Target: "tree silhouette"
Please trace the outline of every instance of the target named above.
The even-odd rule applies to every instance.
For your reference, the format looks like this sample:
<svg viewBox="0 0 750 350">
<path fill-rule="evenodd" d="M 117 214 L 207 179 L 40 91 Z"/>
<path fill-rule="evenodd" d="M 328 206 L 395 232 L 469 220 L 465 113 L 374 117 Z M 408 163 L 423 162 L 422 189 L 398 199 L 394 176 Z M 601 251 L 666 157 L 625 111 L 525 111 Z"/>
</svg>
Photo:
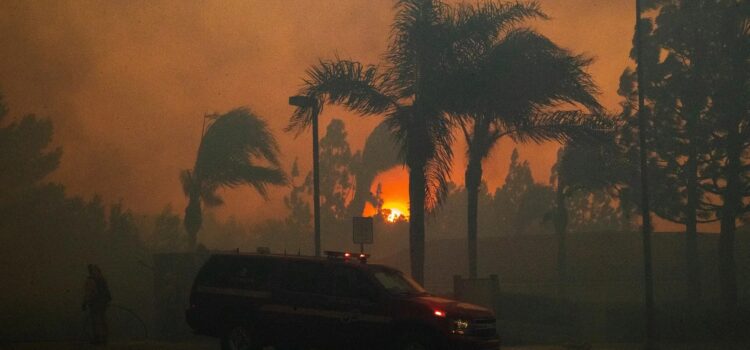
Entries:
<svg viewBox="0 0 750 350">
<path fill-rule="evenodd" d="M 652 148 L 653 180 L 659 185 L 654 187 L 653 212 L 662 218 L 685 225 L 687 286 L 688 296 L 692 303 L 700 302 L 701 286 L 697 239 L 697 223 L 716 221 L 714 208 L 707 204 L 706 192 L 700 185 L 706 178 L 706 157 L 710 152 L 709 143 L 711 124 L 711 58 L 709 53 L 712 45 L 710 37 L 712 30 L 705 30 L 713 25 L 707 23 L 705 13 L 707 1 L 662 1 L 652 5 L 659 13 L 642 34 L 645 73 L 643 79 L 648 88 L 644 90 L 648 110 L 653 114 Z"/>
<path fill-rule="evenodd" d="M 747 61 L 750 56 L 750 4 L 742 1 L 726 0 L 713 1 L 651 0 L 643 3 L 644 10 L 654 10 L 655 17 L 641 19 L 642 35 L 639 63 L 645 70 L 642 89 L 635 90 L 633 71 L 626 70 L 623 74 L 619 93 L 625 98 L 623 116 L 630 117 L 621 133 L 620 140 L 629 159 L 636 159 L 635 92 L 641 92 L 646 100 L 642 111 L 648 118 L 646 125 L 651 131 L 646 134 L 649 180 L 653 185 L 653 211 L 659 216 L 686 225 L 687 296 L 694 302 L 700 298 L 701 283 L 697 244 L 697 223 L 721 220 L 719 251 L 720 281 L 723 305 L 728 315 L 733 313 L 737 305 L 736 267 L 734 260 L 734 237 L 738 218 L 749 209 L 744 203 L 750 194 L 747 188 L 748 178 L 744 170 L 750 162 L 745 154 L 750 147 L 747 142 L 748 133 L 744 131 L 750 117 Z"/>
<path fill-rule="evenodd" d="M 0 199 L 17 196 L 24 190 L 36 185 L 58 167 L 62 153 L 60 148 L 49 150 L 53 134 L 53 125 L 49 119 L 40 119 L 33 115 L 26 115 L 19 121 L 13 121 L 0 127 L 0 183 L 4 184 L 0 188 Z M 8 112 L 0 95 L 0 122 L 4 122 Z"/>
<path fill-rule="evenodd" d="M 586 202 L 570 208 L 568 204 L 576 194 L 586 194 L 582 199 L 588 203 L 590 193 L 599 193 L 600 198 L 594 198 L 593 206 L 598 205 L 602 209 L 597 213 L 591 213 L 591 220 L 602 220 L 602 214 L 608 213 L 614 217 L 612 221 L 617 221 L 626 225 L 629 221 L 629 209 L 622 195 L 617 195 L 620 200 L 620 207 L 623 217 L 618 219 L 608 195 L 606 191 L 611 189 L 617 192 L 628 191 L 627 186 L 630 179 L 629 174 L 633 173 L 631 163 L 620 154 L 613 138 L 604 138 L 602 142 L 596 145 L 588 143 L 571 142 L 558 151 L 558 159 L 552 170 L 551 181 L 555 186 L 555 208 L 553 216 L 553 221 L 558 242 L 557 246 L 558 294 L 559 298 L 567 298 L 567 255 L 566 244 L 567 230 L 572 217 L 584 218 L 587 213 L 574 212 L 590 206 Z"/>
<path fill-rule="evenodd" d="M 294 230 L 302 232 L 311 231 L 312 219 L 310 206 L 309 202 L 304 201 L 303 196 L 311 194 L 312 188 L 312 176 L 311 171 L 307 174 L 299 185 L 295 184 L 295 180 L 300 176 L 298 165 L 298 161 L 295 157 L 290 176 L 290 180 L 291 190 L 289 195 L 284 197 L 284 201 L 285 207 L 291 212 L 285 221 L 286 225 Z"/>
<path fill-rule="evenodd" d="M 536 5 L 531 11 L 515 18 L 511 13 L 504 16 L 515 19 L 505 25 L 498 35 L 487 35 L 485 40 L 475 43 L 481 48 L 480 53 L 473 56 L 471 64 L 461 65 L 451 71 L 453 78 L 461 96 L 459 110 L 465 114 L 459 118 L 468 147 L 467 152 L 468 163 L 465 174 L 468 202 L 468 225 L 467 230 L 469 257 L 469 276 L 476 278 L 477 256 L 477 196 L 482 177 L 482 162 L 489 157 L 493 148 L 501 138 L 507 136 L 518 142 L 564 141 L 576 136 L 606 128 L 606 120 L 577 111 L 554 111 L 562 104 L 581 105 L 598 114 L 602 109 L 595 97 L 597 90 L 590 75 L 585 70 L 593 60 L 584 56 L 575 55 L 557 46 L 547 38 L 529 29 L 518 27 L 524 19 L 547 18 Z M 513 7 L 507 7 L 507 11 L 513 12 Z"/>
<path fill-rule="evenodd" d="M 714 151 L 711 155 L 711 169 L 707 170 L 712 180 L 703 188 L 721 197 L 722 203 L 719 209 L 721 228 L 719 242 L 719 272 L 722 302 L 729 325 L 733 325 L 737 314 L 738 304 L 737 266 L 735 260 L 735 237 L 737 221 L 743 213 L 750 211 L 750 206 L 745 204 L 750 194 L 750 177 L 747 170 L 750 166 L 750 141 L 750 132 L 747 127 L 750 122 L 750 68 L 750 2 L 725 0 L 713 2 L 706 1 L 702 11 L 706 19 L 704 29 L 710 33 L 714 91 L 712 97 L 716 121 L 712 142 Z"/>
<path fill-rule="evenodd" d="M 186 240 L 179 215 L 173 212 L 171 205 L 167 205 L 163 209 L 153 220 L 153 227 L 151 236 L 152 241 L 150 249 L 157 252 L 166 252 L 183 251 L 186 247 L 187 240 Z"/>
<path fill-rule="evenodd" d="M 495 36 L 510 24 L 539 12 L 536 3 L 499 4 L 491 2 L 474 6 L 464 5 L 453 7 L 439 0 L 403 0 L 397 2 L 391 43 L 386 54 L 387 65 L 382 73 L 376 66 L 364 66 L 357 62 L 337 59 L 329 61 L 322 61 L 308 69 L 305 84 L 299 94 L 318 99 L 314 106 L 297 108 L 287 129 L 300 131 L 310 124 L 312 116 L 327 103 L 340 104 L 362 115 L 385 114 L 385 121 L 400 144 L 404 163 L 409 167 L 409 223 L 411 274 L 419 282 L 423 282 L 424 272 L 425 211 L 438 205 L 446 191 L 452 157 L 452 122 L 446 115 L 461 110 L 461 96 L 456 89 L 462 86 L 451 79 L 450 69 L 471 62 L 470 57 L 482 49 L 477 43 L 486 41 L 487 36 Z"/>
<path fill-rule="evenodd" d="M 327 127 L 325 136 L 320 141 L 320 157 L 321 181 L 320 186 L 322 199 L 321 208 L 326 220 L 331 221 L 344 219 L 348 211 L 347 205 L 354 191 L 354 182 L 355 178 L 351 166 L 360 155 L 353 155 L 347 140 L 347 134 L 344 122 L 339 119 L 333 119 Z"/>
<path fill-rule="evenodd" d="M 505 228 L 507 234 L 516 235 L 527 233 L 534 223 L 543 223 L 544 216 L 551 208 L 553 193 L 550 187 L 534 182 L 529 162 L 519 160 L 519 151 L 515 148 L 511 155 L 509 167 L 503 186 L 497 189 L 494 194 L 493 203 L 494 228 Z M 483 186 L 479 186 L 481 195 Z"/>
<path fill-rule="evenodd" d="M 313 242 L 308 238 L 313 229 L 313 220 L 312 216 L 310 199 L 312 192 L 312 171 L 307 172 L 303 177 L 300 173 L 296 157 L 291 166 L 289 177 L 289 193 L 283 197 L 284 205 L 288 211 L 288 215 L 283 218 L 270 218 L 254 225 L 251 230 L 256 238 L 258 246 L 267 247 L 272 250 L 292 253 L 311 252 Z"/>
<path fill-rule="evenodd" d="M 362 151 L 363 152 L 359 153 L 351 167 L 356 179 L 354 195 L 349 205 L 349 216 L 360 216 L 365 208 L 366 203 L 369 202 L 376 208 L 378 203 L 375 196 L 370 192 L 372 183 L 377 175 L 401 163 L 399 156 L 399 146 L 393 138 L 387 123 L 380 123 L 368 136 Z"/>
<path fill-rule="evenodd" d="M 195 164 L 192 170 L 184 170 L 180 177 L 184 192 L 190 199 L 185 211 L 184 224 L 189 237 L 191 250 L 196 244 L 197 233 L 202 225 L 202 204 L 209 206 L 217 206 L 223 204 L 223 200 L 215 191 L 220 187 L 233 188 L 240 185 L 250 185 L 266 199 L 268 185 L 285 185 L 288 180 L 278 164 L 278 146 L 265 121 L 244 108 L 238 108 L 217 117 L 206 130 L 199 147 Z M 268 165 L 258 164 L 264 162 Z"/>
</svg>

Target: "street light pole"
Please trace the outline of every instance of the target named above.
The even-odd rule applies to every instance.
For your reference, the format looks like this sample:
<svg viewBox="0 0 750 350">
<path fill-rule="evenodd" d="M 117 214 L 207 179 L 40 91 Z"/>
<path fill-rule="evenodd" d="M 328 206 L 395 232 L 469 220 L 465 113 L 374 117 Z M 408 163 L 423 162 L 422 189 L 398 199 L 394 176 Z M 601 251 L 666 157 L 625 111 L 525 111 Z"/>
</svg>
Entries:
<svg viewBox="0 0 750 350">
<path fill-rule="evenodd" d="M 319 186 L 320 182 L 319 173 L 319 147 L 318 124 L 319 107 L 316 99 L 308 96 L 293 96 L 289 98 L 289 104 L 298 107 L 308 107 L 312 108 L 312 141 L 313 145 L 312 149 L 313 155 L 313 199 L 314 221 L 314 242 L 315 256 L 318 257 L 321 255 L 321 243 L 320 220 L 320 191 Z"/>
<path fill-rule="evenodd" d="M 320 188 L 319 165 L 319 139 L 318 130 L 319 126 L 318 119 L 318 109 L 316 105 L 313 110 L 312 119 L 313 156 L 313 192 L 314 200 L 313 198 L 314 210 L 314 234 L 315 256 L 317 257 L 321 256 L 321 241 L 320 218 Z"/>
</svg>

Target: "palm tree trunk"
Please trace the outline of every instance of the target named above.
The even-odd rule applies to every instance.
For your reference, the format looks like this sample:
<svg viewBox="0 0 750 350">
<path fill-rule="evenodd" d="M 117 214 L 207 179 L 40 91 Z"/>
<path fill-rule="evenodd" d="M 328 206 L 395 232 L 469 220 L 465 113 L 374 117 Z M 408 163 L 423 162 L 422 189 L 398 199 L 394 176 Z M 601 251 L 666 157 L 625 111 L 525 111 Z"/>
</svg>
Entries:
<svg viewBox="0 0 750 350">
<path fill-rule="evenodd" d="M 558 241 L 557 263 L 558 271 L 558 297 L 562 300 L 567 299 L 567 257 L 566 240 L 568 220 L 568 214 L 565 199 L 564 186 L 558 177 L 558 181 L 556 195 L 556 207 L 554 221 L 555 230 Z"/>
<path fill-rule="evenodd" d="M 423 164 L 422 166 L 410 166 L 409 173 L 409 228 L 411 275 L 418 283 L 423 284 L 424 280 L 425 248 L 425 226 L 424 222 L 425 214 L 425 205 L 426 187 L 425 168 Z"/>
<path fill-rule="evenodd" d="M 469 267 L 469 277 L 473 279 L 478 277 L 477 239 L 478 235 L 478 196 L 479 188 L 482 176 L 482 171 L 481 158 L 472 154 L 469 160 L 465 176 L 465 183 L 468 197 L 467 214 L 468 257 Z"/>
<path fill-rule="evenodd" d="M 202 212 L 199 192 L 195 190 L 191 190 L 189 196 L 189 203 L 185 210 L 184 224 L 188 237 L 188 250 L 192 252 L 195 248 L 197 243 L 197 234 L 202 225 Z"/>
<path fill-rule="evenodd" d="M 742 142 L 736 125 L 729 129 L 727 140 L 726 186 L 723 195 L 724 204 L 722 208 L 721 229 L 719 240 L 719 270 L 722 302 L 728 321 L 732 320 L 737 307 L 738 301 L 736 266 L 734 255 L 734 246 L 736 226 L 736 221 L 738 214 L 738 210 L 742 205 L 742 197 L 740 192 L 741 152 L 741 146 Z"/>
</svg>

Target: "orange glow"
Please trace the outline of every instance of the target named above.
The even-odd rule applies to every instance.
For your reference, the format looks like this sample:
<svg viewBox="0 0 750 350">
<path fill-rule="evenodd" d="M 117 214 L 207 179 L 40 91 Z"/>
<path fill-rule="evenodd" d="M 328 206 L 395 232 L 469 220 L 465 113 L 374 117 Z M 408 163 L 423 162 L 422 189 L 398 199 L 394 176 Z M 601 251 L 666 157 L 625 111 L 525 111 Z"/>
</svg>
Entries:
<svg viewBox="0 0 750 350">
<path fill-rule="evenodd" d="M 372 217 L 376 215 L 377 213 L 377 211 L 375 207 L 373 207 L 371 203 L 367 202 L 365 205 L 365 207 L 361 215 L 364 217 Z"/>
<path fill-rule="evenodd" d="M 400 210 L 393 208 L 391 208 L 389 213 L 386 219 L 389 222 L 396 222 L 400 217 L 404 216 L 402 212 Z"/>
<path fill-rule="evenodd" d="M 446 317 L 446 316 L 445 312 L 444 312 L 440 310 L 435 310 L 434 313 L 435 316 L 442 317 Z"/>
<path fill-rule="evenodd" d="M 391 222 L 398 220 L 399 215 L 408 220 L 409 215 L 408 202 L 408 173 L 404 167 L 398 166 L 386 171 L 378 175 L 372 183 L 371 193 L 376 193 L 378 184 L 381 184 L 381 195 L 383 202 L 381 207 L 383 214 L 389 216 L 385 219 Z M 378 214 L 377 209 L 371 203 L 367 203 L 362 214 L 364 216 L 374 216 Z M 399 213 L 392 218 L 391 215 L 395 212 Z"/>
</svg>

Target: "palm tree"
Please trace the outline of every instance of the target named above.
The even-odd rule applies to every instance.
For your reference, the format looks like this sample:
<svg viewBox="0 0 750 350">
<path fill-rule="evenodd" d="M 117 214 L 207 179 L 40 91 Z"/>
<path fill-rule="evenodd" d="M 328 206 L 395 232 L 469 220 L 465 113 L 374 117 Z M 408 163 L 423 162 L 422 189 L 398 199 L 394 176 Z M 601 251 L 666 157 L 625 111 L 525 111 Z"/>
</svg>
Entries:
<svg viewBox="0 0 750 350">
<path fill-rule="evenodd" d="M 468 198 L 468 237 L 469 277 L 477 278 L 477 197 L 482 178 L 482 161 L 489 157 L 493 148 L 502 137 L 507 136 L 518 142 L 567 141 L 572 137 L 598 131 L 605 126 L 605 120 L 576 110 L 564 111 L 553 111 L 559 104 L 582 105 L 591 112 L 598 113 L 603 109 L 595 98 L 597 90 L 590 75 L 584 71 L 593 60 L 583 56 L 573 54 L 557 46 L 545 37 L 529 29 L 517 28 L 515 23 L 498 36 L 490 38 L 484 45 L 488 48 L 485 55 L 478 57 L 475 64 L 465 66 L 471 70 L 456 73 L 455 81 L 472 81 L 466 77 L 480 77 L 473 80 L 473 86 L 466 83 L 463 91 L 467 112 L 460 121 L 468 147 L 467 152 L 468 165 L 465 174 L 465 182 Z M 543 13 L 537 12 L 534 17 L 546 18 Z"/>
<path fill-rule="evenodd" d="M 462 107 L 455 89 L 460 86 L 449 78 L 451 69 L 466 62 L 481 49 L 474 44 L 497 34 L 505 27 L 538 12 L 538 6 L 534 3 L 501 4 L 493 2 L 475 6 L 463 5 L 453 7 L 439 0 L 400 0 L 395 4 L 396 16 L 392 28 L 391 42 L 385 55 L 386 64 L 382 72 L 378 67 L 340 59 L 322 61 L 308 69 L 304 85 L 299 93 L 319 100 L 315 106 L 298 108 L 292 116 L 288 129 L 301 131 L 310 123 L 315 108 L 321 108 L 327 103 L 340 104 L 362 115 L 382 114 L 391 131 L 400 144 L 403 160 L 409 169 L 410 252 L 412 276 L 419 282 L 424 281 L 425 210 L 437 206 L 446 191 L 452 157 L 452 120 L 446 116 Z"/>
<path fill-rule="evenodd" d="M 184 225 L 188 233 L 191 250 L 195 245 L 197 233 L 202 226 L 202 204 L 211 207 L 223 204 L 223 200 L 215 191 L 220 187 L 233 188 L 242 185 L 250 185 L 265 198 L 267 198 L 267 185 L 285 185 L 287 181 L 286 176 L 279 166 L 278 155 L 279 151 L 277 143 L 264 120 L 255 115 L 246 108 L 237 108 L 215 118 L 202 137 L 193 170 L 183 170 L 180 175 L 184 193 L 190 199 L 185 211 Z M 269 165 L 261 165 L 257 163 L 266 163 Z"/>
</svg>

